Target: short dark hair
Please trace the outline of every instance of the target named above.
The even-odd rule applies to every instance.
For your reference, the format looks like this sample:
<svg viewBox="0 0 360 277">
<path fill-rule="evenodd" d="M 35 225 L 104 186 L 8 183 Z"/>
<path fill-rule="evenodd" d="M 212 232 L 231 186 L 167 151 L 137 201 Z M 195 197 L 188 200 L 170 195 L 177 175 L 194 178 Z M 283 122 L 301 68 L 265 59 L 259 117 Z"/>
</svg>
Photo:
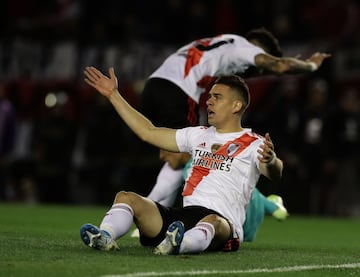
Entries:
<svg viewBox="0 0 360 277">
<path fill-rule="evenodd" d="M 237 91 L 239 94 L 243 103 L 242 112 L 244 112 L 249 105 L 250 103 L 250 96 L 249 89 L 246 83 L 245 82 L 240 76 L 236 75 L 231 75 L 227 76 L 221 76 L 217 78 L 214 84 L 224 84 Z"/>
<path fill-rule="evenodd" d="M 256 40 L 258 42 L 265 48 L 267 53 L 276 57 L 282 57 L 283 54 L 281 48 L 277 39 L 272 33 L 263 27 L 259 28 L 250 30 L 245 36 L 246 39 L 250 41 L 252 40 Z"/>
</svg>

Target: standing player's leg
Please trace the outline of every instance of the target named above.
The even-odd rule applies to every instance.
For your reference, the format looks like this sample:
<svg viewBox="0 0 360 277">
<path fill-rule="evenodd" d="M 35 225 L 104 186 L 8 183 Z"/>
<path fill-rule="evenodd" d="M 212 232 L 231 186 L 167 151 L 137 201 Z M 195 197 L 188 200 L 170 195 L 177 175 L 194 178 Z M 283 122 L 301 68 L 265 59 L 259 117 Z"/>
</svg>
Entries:
<svg viewBox="0 0 360 277">
<path fill-rule="evenodd" d="M 183 170 L 179 169 L 175 170 L 170 167 L 168 163 L 165 163 L 161 169 L 157 177 L 156 183 L 148 196 L 152 200 L 157 202 L 164 206 L 169 207 L 173 206 L 175 202 L 180 188 L 184 182 L 183 177 Z"/>
<path fill-rule="evenodd" d="M 160 126 L 172 128 L 182 128 L 197 125 L 198 121 L 198 104 L 192 99 L 179 87 L 173 83 L 167 80 L 158 78 L 150 78 L 147 82 L 141 96 L 141 110 L 143 114 L 153 122 L 156 126 Z M 174 203 L 179 189 L 182 184 L 183 179 L 181 170 L 172 168 L 167 164 L 165 164 L 158 175 L 156 183 L 148 197 L 156 201 L 165 206 L 172 206 Z"/>
</svg>

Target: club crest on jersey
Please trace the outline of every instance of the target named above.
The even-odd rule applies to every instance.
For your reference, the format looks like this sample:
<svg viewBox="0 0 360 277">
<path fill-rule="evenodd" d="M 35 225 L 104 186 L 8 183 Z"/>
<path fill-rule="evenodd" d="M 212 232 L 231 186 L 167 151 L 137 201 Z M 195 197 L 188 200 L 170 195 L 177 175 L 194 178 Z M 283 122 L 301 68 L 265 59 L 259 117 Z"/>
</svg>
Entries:
<svg viewBox="0 0 360 277">
<path fill-rule="evenodd" d="M 228 156 L 231 156 L 239 149 L 241 145 L 239 144 L 232 143 L 227 147 L 226 152 Z"/>
</svg>

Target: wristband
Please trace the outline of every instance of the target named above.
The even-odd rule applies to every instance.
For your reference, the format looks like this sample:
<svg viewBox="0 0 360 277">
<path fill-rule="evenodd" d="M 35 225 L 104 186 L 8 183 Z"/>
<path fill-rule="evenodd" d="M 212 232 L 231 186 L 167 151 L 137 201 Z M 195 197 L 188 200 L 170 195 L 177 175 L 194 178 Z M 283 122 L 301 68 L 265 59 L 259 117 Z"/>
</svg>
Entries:
<svg viewBox="0 0 360 277">
<path fill-rule="evenodd" d="M 274 165 L 276 161 L 277 156 L 276 156 L 275 152 L 274 154 L 270 161 L 269 160 L 266 164 L 270 166 L 270 165 Z"/>
<path fill-rule="evenodd" d="M 312 62 L 310 62 L 308 63 L 310 67 L 310 71 L 312 72 L 317 70 L 318 67 L 317 67 L 316 63 Z"/>
</svg>

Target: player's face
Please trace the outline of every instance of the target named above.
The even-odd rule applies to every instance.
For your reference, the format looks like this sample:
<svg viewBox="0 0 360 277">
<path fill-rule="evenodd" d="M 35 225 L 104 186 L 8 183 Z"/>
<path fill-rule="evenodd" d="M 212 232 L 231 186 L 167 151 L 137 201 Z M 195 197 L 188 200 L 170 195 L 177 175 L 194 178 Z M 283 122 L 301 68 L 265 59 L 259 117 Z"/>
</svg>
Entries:
<svg viewBox="0 0 360 277">
<path fill-rule="evenodd" d="M 213 126 L 217 128 L 222 128 L 229 120 L 233 115 L 235 111 L 235 100 L 234 93 L 229 86 L 222 84 L 215 84 L 212 88 L 209 93 L 208 99 L 206 102 L 207 106 L 208 118 L 208 123 Z"/>
<path fill-rule="evenodd" d="M 171 152 L 164 150 L 160 149 L 160 151 L 159 156 L 161 160 L 168 162 L 169 166 L 173 169 L 175 170 L 183 168 L 187 162 L 190 158 L 190 154 L 186 153 L 177 153 Z"/>
</svg>

